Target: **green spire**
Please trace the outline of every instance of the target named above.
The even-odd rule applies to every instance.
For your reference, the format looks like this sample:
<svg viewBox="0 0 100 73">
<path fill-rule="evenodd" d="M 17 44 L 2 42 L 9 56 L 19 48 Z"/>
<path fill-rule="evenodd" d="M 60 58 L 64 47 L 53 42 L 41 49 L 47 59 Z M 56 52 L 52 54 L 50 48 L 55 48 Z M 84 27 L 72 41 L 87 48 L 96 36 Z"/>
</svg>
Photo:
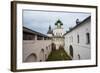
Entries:
<svg viewBox="0 0 100 73">
<path fill-rule="evenodd" d="M 55 24 L 57 27 L 57 28 L 61 28 L 61 27 L 63 24 L 59 18 Z"/>
</svg>

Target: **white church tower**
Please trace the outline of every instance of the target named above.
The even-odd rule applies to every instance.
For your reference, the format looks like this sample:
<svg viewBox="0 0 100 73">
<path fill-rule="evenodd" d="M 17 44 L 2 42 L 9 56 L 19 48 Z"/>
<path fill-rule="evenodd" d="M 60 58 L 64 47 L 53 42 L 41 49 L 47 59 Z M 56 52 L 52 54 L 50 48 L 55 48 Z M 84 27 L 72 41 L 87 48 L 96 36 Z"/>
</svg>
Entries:
<svg viewBox="0 0 100 73">
<path fill-rule="evenodd" d="M 64 36 L 63 38 L 64 32 L 62 27 L 63 25 L 63 23 L 58 19 L 56 23 L 55 22 L 55 27 L 53 31 L 53 42 L 56 46 L 56 49 L 59 49 L 59 47 L 64 47 Z"/>
</svg>

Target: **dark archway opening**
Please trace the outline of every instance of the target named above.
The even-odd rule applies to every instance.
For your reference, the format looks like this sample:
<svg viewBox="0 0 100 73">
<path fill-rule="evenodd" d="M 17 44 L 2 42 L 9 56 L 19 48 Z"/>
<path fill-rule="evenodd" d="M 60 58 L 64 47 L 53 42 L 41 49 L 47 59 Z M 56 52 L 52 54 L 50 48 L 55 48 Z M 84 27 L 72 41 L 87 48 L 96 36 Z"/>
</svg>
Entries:
<svg viewBox="0 0 100 73">
<path fill-rule="evenodd" d="M 42 61 L 46 60 L 45 59 L 44 49 L 42 48 L 40 52 L 40 60 Z"/>
<path fill-rule="evenodd" d="M 33 53 L 31 54 L 27 57 L 25 62 L 36 62 L 37 61 L 37 57 L 36 54 Z"/>
<path fill-rule="evenodd" d="M 56 44 L 54 43 L 51 44 L 52 50 L 53 51 L 57 50 L 56 49 Z"/>
<path fill-rule="evenodd" d="M 69 50 L 70 50 L 70 54 L 72 57 L 73 59 L 73 48 L 71 44 Z"/>
</svg>

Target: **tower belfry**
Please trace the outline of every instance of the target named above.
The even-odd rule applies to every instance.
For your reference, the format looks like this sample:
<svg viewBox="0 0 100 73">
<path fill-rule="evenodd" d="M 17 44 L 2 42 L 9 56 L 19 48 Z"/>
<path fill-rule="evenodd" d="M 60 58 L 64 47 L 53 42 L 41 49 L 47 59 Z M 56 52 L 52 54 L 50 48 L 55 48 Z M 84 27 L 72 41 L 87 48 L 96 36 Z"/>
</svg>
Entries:
<svg viewBox="0 0 100 73">
<path fill-rule="evenodd" d="M 55 24 L 56 27 L 53 29 L 53 42 L 56 46 L 56 49 L 60 49 L 58 48 L 62 46 L 63 48 L 64 44 L 64 40 L 63 33 L 64 35 L 63 27 L 62 29 L 63 24 L 60 19 L 58 19 Z"/>
<path fill-rule="evenodd" d="M 53 29 L 52 30 L 50 25 L 49 24 L 47 35 L 52 38 L 52 43 L 54 43 L 56 48 L 56 49 L 60 49 L 58 48 L 62 46 L 63 48 L 64 44 L 64 38 L 63 33 L 64 35 L 63 27 L 62 29 L 63 24 L 59 18 L 55 23 L 54 26 L 55 24 L 55 28 Z"/>
</svg>

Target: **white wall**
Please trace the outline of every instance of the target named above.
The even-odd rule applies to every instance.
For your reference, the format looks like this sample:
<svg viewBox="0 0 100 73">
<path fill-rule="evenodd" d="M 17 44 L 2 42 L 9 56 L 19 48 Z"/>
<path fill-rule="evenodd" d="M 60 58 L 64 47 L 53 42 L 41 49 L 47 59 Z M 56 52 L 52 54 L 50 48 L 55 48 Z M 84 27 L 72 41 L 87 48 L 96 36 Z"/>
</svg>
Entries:
<svg viewBox="0 0 100 73">
<path fill-rule="evenodd" d="M 58 50 L 60 46 L 64 46 L 64 38 L 62 36 L 61 38 L 59 37 L 60 38 L 53 37 L 53 40 L 52 40 L 55 45 L 56 45 L 56 49 Z"/>
<path fill-rule="evenodd" d="M 62 37 L 64 33 L 64 32 L 63 28 L 58 29 L 56 28 L 53 30 L 54 36 L 61 36 Z"/>
<path fill-rule="evenodd" d="M 23 43 L 23 60 L 25 63 L 27 58 L 31 53 L 32 55 L 32 53 L 36 55 L 37 59 L 36 60 L 38 63 L 40 60 L 45 61 L 48 57 L 49 53 L 50 55 L 51 49 L 51 40 L 35 40 L 37 41 L 33 40 L 24 40 Z M 41 52 L 43 48 L 44 52 Z M 46 58 L 45 56 L 46 54 Z M 47 50 L 47 48 L 48 48 L 48 49 Z"/>
<path fill-rule="evenodd" d="M 10 71 L 10 1 L 12 0 L 0 0 L 0 73 L 14 73 Z M 98 53 L 99 57 L 98 56 L 99 67 L 85 68 L 69 69 L 52 70 L 42 71 L 35 71 L 33 72 L 34 71 L 27 72 L 29 71 L 25 72 L 20 72 L 23 73 L 67 73 L 65 72 L 70 73 L 88 73 L 86 72 L 95 73 L 99 73 L 100 71 L 100 53 Z M 68 3 L 77 4 L 92 5 L 96 5 L 98 3 L 99 7 L 100 7 L 100 2 L 98 2 L 100 0 L 32 0 L 35 1 L 39 1 L 43 2 L 41 1 L 48 2 L 55 2 Z M 98 38 L 98 43 L 100 43 L 100 38 Z M 98 31 L 100 31 L 100 26 L 99 24 L 98 27 L 99 28 Z M 100 37 L 100 33 L 98 33 L 98 37 Z M 100 49 L 98 49 L 98 52 L 100 52 Z M 99 11 L 98 13 L 100 13 L 100 8 Z M 100 17 L 99 18 L 98 20 L 100 20 Z M 99 44 L 98 47 L 100 48 Z M 99 17 L 100 15 L 100 14 L 98 15 Z M 100 25 L 100 21 L 99 22 Z"/>
<path fill-rule="evenodd" d="M 64 38 L 63 37 L 64 31 L 62 27 L 61 28 L 57 28 L 57 25 L 55 29 L 53 29 L 54 38 L 53 39 L 53 43 L 57 44 L 56 45 L 56 49 L 59 49 L 59 46 L 63 46 L 64 44 Z M 58 37 L 60 38 L 55 38 Z"/>
<path fill-rule="evenodd" d="M 90 48 L 91 43 L 91 23 L 89 22 L 91 22 L 90 18 L 89 20 L 85 22 L 81 25 L 75 29 L 65 35 L 65 47 L 66 53 L 67 51 L 70 56 L 70 50 L 69 49 L 71 48 L 69 48 L 71 44 L 73 48 L 73 59 L 79 59 L 78 56 L 79 55 L 80 55 L 80 59 L 90 59 L 91 57 L 91 46 Z M 86 32 L 87 33 L 89 33 L 90 35 L 90 44 L 87 44 Z M 78 40 L 77 35 L 79 35 L 79 42 L 78 44 Z"/>
</svg>

